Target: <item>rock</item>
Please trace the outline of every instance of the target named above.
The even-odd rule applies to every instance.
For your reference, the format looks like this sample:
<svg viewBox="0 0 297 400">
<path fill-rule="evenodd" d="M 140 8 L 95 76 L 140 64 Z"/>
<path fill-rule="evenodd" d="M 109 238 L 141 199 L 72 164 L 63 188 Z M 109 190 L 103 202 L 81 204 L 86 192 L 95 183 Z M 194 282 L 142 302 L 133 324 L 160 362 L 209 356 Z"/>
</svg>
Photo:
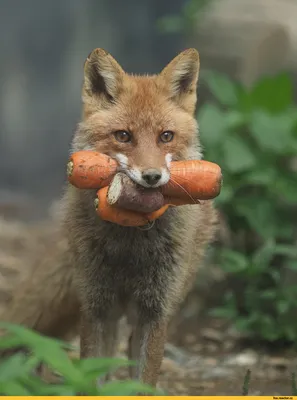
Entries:
<svg viewBox="0 0 297 400">
<path fill-rule="evenodd" d="M 234 371 L 230 369 L 225 367 L 221 367 L 217 366 L 217 367 L 212 368 L 202 374 L 202 379 L 210 379 L 227 377 L 234 374 Z"/>
<path fill-rule="evenodd" d="M 216 366 L 218 364 L 218 360 L 214 358 L 206 358 L 205 360 L 205 364 L 209 366 Z"/>
<path fill-rule="evenodd" d="M 225 365 L 244 366 L 251 366 L 256 364 L 258 360 L 258 356 L 255 352 L 251 350 L 248 350 L 244 352 L 239 354 L 230 356 L 226 359 L 225 364 Z"/>
<path fill-rule="evenodd" d="M 204 346 L 201 344 L 197 344 L 199 343 L 196 344 L 192 346 L 191 345 L 191 350 L 195 353 L 199 353 L 203 350 Z"/>
<path fill-rule="evenodd" d="M 171 374 L 169 373 L 179 372 L 179 374 L 181 369 L 180 367 L 176 362 L 168 358 L 164 358 L 161 367 L 161 372 L 165 372 Z"/>
<path fill-rule="evenodd" d="M 223 348 L 225 351 L 229 351 L 234 347 L 234 343 L 232 341 L 228 340 L 226 342 L 225 340 L 223 344 Z"/>
<path fill-rule="evenodd" d="M 191 345 L 195 344 L 197 340 L 197 337 L 193 334 L 187 334 L 185 338 L 185 340 L 186 344 Z"/>
<path fill-rule="evenodd" d="M 206 347 L 208 352 L 214 353 L 215 352 L 218 350 L 218 344 L 210 343 L 212 344 L 208 344 Z"/>
<path fill-rule="evenodd" d="M 221 343 L 222 342 L 224 338 L 224 334 L 217 330 L 216 330 L 209 328 L 207 329 L 203 329 L 201 332 L 201 336 L 206 339 L 217 343 Z"/>
<path fill-rule="evenodd" d="M 164 356 L 172 360 L 181 365 L 185 364 L 188 360 L 189 360 L 190 356 L 187 351 L 184 350 L 177 347 L 172 344 L 166 342 Z"/>
<path fill-rule="evenodd" d="M 274 367 L 274 368 L 283 370 L 288 368 L 290 364 L 290 360 L 287 359 L 282 357 L 272 357 L 267 360 L 270 366 Z"/>
</svg>

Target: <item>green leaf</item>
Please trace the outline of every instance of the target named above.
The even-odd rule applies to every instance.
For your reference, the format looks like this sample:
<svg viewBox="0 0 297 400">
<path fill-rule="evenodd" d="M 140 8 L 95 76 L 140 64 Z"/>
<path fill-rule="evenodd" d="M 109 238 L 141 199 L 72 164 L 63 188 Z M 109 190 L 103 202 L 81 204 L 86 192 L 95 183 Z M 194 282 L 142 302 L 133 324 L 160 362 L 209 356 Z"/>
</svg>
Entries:
<svg viewBox="0 0 297 400">
<path fill-rule="evenodd" d="M 209 315 L 217 318 L 232 319 L 236 318 L 237 316 L 236 310 L 232 309 L 234 308 L 230 308 L 227 306 L 223 306 L 225 307 L 219 307 L 211 309 L 210 309 L 208 313 Z"/>
<path fill-rule="evenodd" d="M 276 244 L 275 247 L 275 254 L 282 255 L 284 255 L 288 257 L 297 259 L 297 247 L 294 243 L 294 245 L 290 245 Z"/>
<path fill-rule="evenodd" d="M 20 340 L 16 337 L 9 334 L 5 335 L 6 336 L 1 337 L 0 344 L 0 349 L 10 349 L 19 347 L 21 344 Z"/>
<path fill-rule="evenodd" d="M 272 189 L 276 196 L 293 205 L 297 204 L 297 191 L 296 178 L 296 174 L 284 173 L 281 175 L 279 174 L 276 178 L 272 187 Z"/>
<path fill-rule="evenodd" d="M 234 323 L 235 329 L 236 327 L 238 331 L 245 332 L 250 332 L 251 328 L 250 320 L 248 318 L 244 317 L 237 317 Z"/>
<path fill-rule="evenodd" d="M 124 359 L 118 359 L 100 358 L 94 359 L 96 358 L 86 359 L 76 360 L 75 364 L 79 369 L 82 372 L 91 379 L 101 376 L 103 376 L 112 371 L 122 367 L 130 366 L 135 364 L 134 362 Z"/>
<path fill-rule="evenodd" d="M 213 146 L 221 142 L 224 138 L 225 131 L 226 127 L 226 119 L 225 115 L 219 108 L 212 104 L 206 104 L 200 108 L 198 116 L 200 136 L 202 141 L 207 147 Z"/>
<path fill-rule="evenodd" d="M 289 311 L 290 307 L 290 305 L 288 301 L 284 300 L 278 300 L 276 303 L 276 308 L 278 312 L 278 313 L 283 314 Z"/>
<path fill-rule="evenodd" d="M 264 199 L 260 200 L 260 198 L 252 199 L 254 198 L 245 197 L 244 199 L 240 199 L 236 205 L 236 210 L 238 214 L 244 216 L 250 226 L 250 229 L 254 230 L 258 235 L 265 239 L 270 239 L 274 238 L 277 234 L 278 230 L 277 222 L 275 218 L 275 211 L 274 206 L 269 199 L 262 198 Z"/>
<path fill-rule="evenodd" d="M 36 394 L 39 396 L 76 396 L 77 390 L 61 384 L 62 385 L 47 385 L 44 387 L 40 387 L 40 388 Z"/>
<path fill-rule="evenodd" d="M 83 377 L 80 373 L 74 366 L 67 354 L 61 347 L 60 343 L 50 338 L 42 336 L 24 327 L 2 322 L 1 321 L 0 326 L 13 333 L 18 339 L 21 345 L 28 347 L 34 352 L 39 359 L 49 365 L 52 369 L 57 371 L 67 379 L 77 382 L 83 383 Z"/>
<path fill-rule="evenodd" d="M 238 173 L 243 172 L 251 168 L 255 165 L 257 161 L 255 156 L 253 152 L 248 145 L 243 139 L 238 136 L 230 136 L 225 137 L 222 147 L 223 154 L 226 167 L 231 173 Z"/>
<path fill-rule="evenodd" d="M 232 109 L 225 112 L 225 121 L 226 119 L 225 126 L 226 124 L 226 129 L 231 130 L 237 129 L 242 127 L 247 123 L 247 119 L 245 114 L 237 110 Z"/>
<path fill-rule="evenodd" d="M 292 324 L 286 324 L 286 325 L 282 327 L 282 329 L 287 340 L 292 341 L 296 341 L 296 326 Z"/>
<path fill-rule="evenodd" d="M 247 171 L 247 172 L 244 179 L 245 179 L 245 184 L 262 185 L 270 185 L 275 182 L 277 173 L 276 172 L 275 168 L 272 167 L 268 165 L 264 165 L 262 168 L 259 164 L 259 166 L 256 170 Z"/>
<path fill-rule="evenodd" d="M 254 86 L 250 93 L 251 104 L 255 110 L 261 109 L 266 110 L 273 113 L 277 113 L 282 111 L 289 107 L 293 102 L 293 85 L 290 78 L 288 74 L 282 73 L 276 76 L 261 78 Z"/>
<path fill-rule="evenodd" d="M 217 204 L 222 204 L 229 203 L 233 197 L 234 195 L 234 191 L 231 186 L 226 186 L 223 184 L 220 194 L 215 200 Z"/>
<path fill-rule="evenodd" d="M 296 271 L 297 271 L 297 261 L 289 260 L 291 261 L 289 261 L 284 265 L 291 270 Z"/>
<path fill-rule="evenodd" d="M 1 383 L 1 394 L 3 393 L 4 395 L 9 396 L 30 396 L 31 394 L 29 390 L 28 390 L 21 384 L 16 381 L 14 382 L 9 381 L 9 382 L 4 383 L 6 382 Z"/>
<path fill-rule="evenodd" d="M 293 139 L 293 129 L 295 122 L 290 113 L 285 113 L 277 115 L 272 115 L 260 110 L 252 112 L 250 119 L 250 131 L 256 142 L 262 150 L 277 153 L 282 153 L 291 146 Z"/>
<path fill-rule="evenodd" d="M 277 296 L 277 294 L 276 290 L 272 289 L 267 289 L 265 290 L 260 292 L 259 295 L 260 293 L 260 298 L 266 300 L 275 300 Z"/>
<path fill-rule="evenodd" d="M 40 378 L 42 377 L 37 376 L 34 374 L 30 373 L 23 376 L 18 379 L 18 381 L 22 386 L 27 388 L 30 391 L 31 395 L 40 395 L 43 393 L 45 393 L 45 389 L 49 387 L 49 385 Z"/>
<path fill-rule="evenodd" d="M 275 241 L 274 239 L 270 239 L 252 255 L 252 262 L 256 267 L 261 268 L 269 267 L 269 265 L 275 253 Z"/>
<path fill-rule="evenodd" d="M 237 104 L 238 96 L 238 91 L 237 86 L 230 78 L 225 75 L 221 74 L 217 72 L 209 71 L 205 71 L 201 78 L 205 81 L 211 92 L 219 102 L 223 105 L 230 106 L 234 106 Z"/>
<path fill-rule="evenodd" d="M 277 219 L 278 227 L 278 237 L 281 238 L 288 240 L 291 240 L 294 234 L 295 230 L 295 228 L 293 224 L 292 226 L 292 221 L 285 220 L 283 217 L 284 216 L 280 214 Z"/>
<path fill-rule="evenodd" d="M 279 270 L 274 269 L 270 269 L 269 272 L 269 274 L 276 284 L 280 284 L 279 283 L 281 279 L 281 275 Z"/>
<path fill-rule="evenodd" d="M 275 329 L 275 325 L 276 325 L 272 316 L 265 314 L 263 314 L 261 320 L 259 320 L 260 327 L 260 331 L 264 338 L 265 338 L 270 341 L 273 341 L 277 339 L 278 338 L 278 334 Z"/>
<path fill-rule="evenodd" d="M 4 382 L 10 380 L 18 378 L 23 375 L 27 372 L 25 368 L 24 370 L 24 365 L 26 360 L 26 356 L 24 354 L 20 353 L 21 354 L 15 354 L 0 363 L 0 382 Z"/>
<path fill-rule="evenodd" d="M 224 270 L 225 271 L 231 273 L 237 273 L 245 270 L 248 266 L 248 259 L 242 254 L 233 250 L 223 249 L 221 252 L 221 266 Z"/>
</svg>

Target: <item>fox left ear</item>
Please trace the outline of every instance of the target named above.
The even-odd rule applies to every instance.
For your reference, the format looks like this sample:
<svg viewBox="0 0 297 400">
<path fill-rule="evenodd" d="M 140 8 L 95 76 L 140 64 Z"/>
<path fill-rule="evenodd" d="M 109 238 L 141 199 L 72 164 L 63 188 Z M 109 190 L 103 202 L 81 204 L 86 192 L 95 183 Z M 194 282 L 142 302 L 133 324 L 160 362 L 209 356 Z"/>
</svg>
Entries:
<svg viewBox="0 0 297 400">
<path fill-rule="evenodd" d="M 162 71 L 160 75 L 165 82 L 170 97 L 189 113 L 194 113 L 196 105 L 197 97 L 196 91 L 200 67 L 199 54 L 196 49 L 192 48 L 184 51 L 174 58 Z"/>
<path fill-rule="evenodd" d="M 83 97 L 84 103 L 88 104 L 96 99 L 97 103 L 99 101 L 104 107 L 116 101 L 122 87 L 124 72 L 123 70 L 117 62 L 109 53 L 102 49 L 98 48 L 91 52 L 84 64 L 84 74 Z"/>
</svg>

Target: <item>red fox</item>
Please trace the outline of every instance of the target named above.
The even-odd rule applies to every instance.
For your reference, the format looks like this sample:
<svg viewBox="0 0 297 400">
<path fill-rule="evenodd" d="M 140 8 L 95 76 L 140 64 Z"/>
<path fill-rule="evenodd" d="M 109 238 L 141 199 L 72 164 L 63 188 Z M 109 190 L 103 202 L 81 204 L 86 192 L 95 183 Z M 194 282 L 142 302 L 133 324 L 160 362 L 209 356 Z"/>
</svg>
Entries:
<svg viewBox="0 0 297 400">
<path fill-rule="evenodd" d="M 129 340 L 129 357 L 138 363 L 130 371 L 131 377 L 156 387 L 163 355 L 168 323 L 180 304 L 194 284 L 197 269 L 203 258 L 207 246 L 214 238 L 217 216 L 212 201 L 204 201 L 196 205 L 176 207 L 168 210 L 148 230 L 119 226 L 99 219 L 94 208 L 95 191 L 78 189 L 68 184 L 61 203 L 63 220 L 61 226 L 63 245 L 57 252 L 52 252 L 50 261 L 43 260 L 44 269 L 39 266 L 35 269 L 35 287 L 29 279 L 13 300 L 2 318 L 11 322 L 20 323 L 48 335 L 63 337 L 76 326 L 80 317 L 81 357 L 112 357 L 116 348 L 118 321 L 125 314 L 133 330 Z M 82 94 L 83 117 L 72 140 L 71 152 L 90 149 L 106 154 L 117 160 L 122 169 L 132 180 L 145 187 L 156 187 L 166 184 L 170 178 L 169 169 L 171 161 L 202 158 L 195 112 L 197 98 L 196 93 L 199 70 L 199 55 L 195 49 L 188 49 L 176 56 L 157 76 L 136 76 L 126 73 L 110 54 L 101 49 L 95 49 L 86 60 L 84 67 L 84 78 Z M 47 290 L 40 294 L 37 280 L 45 273 Z"/>
<path fill-rule="evenodd" d="M 170 318 L 193 284 L 195 272 L 207 245 L 213 236 L 216 214 L 210 200 L 199 205 L 178 207 L 169 210 L 148 230 L 119 226 L 99 219 L 94 210 L 95 191 L 78 189 L 68 184 L 64 199 L 65 231 L 67 235 L 72 262 L 76 270 L 79 297 L 82 305 L 81 333 L 81 357 L 113 357 L 115 348 L 118 322 L 122 315 L 126 314 L 132 327 L 132 333 L 129 342 L 129 357 L 137 362 L 137 367 L 131 369 L 131 378 L 138 379 L 155 387 L 163 355 L 167 326 Z M 127 74 L 109 53 L 101 49 L 95 49 L 86 60 L 84 68 L 84 81 L 82 94 L 83 108 L 83 120 L 78 127 L 72 142 L 72 152 L 89 149 L 104 153 L 118 160 L 122 170 L 135 182 L 145 187 L 156 187 L 166 184 L 170 177 L 169 168 L 171 160 L 201 159 L 197 122 L 194 115 L 196 106 L 196 91 L 199 69 L 199 55 L 195 49 L 188 49 L 172 60 L 158 76 L 136 76 Z"/>
</svg>

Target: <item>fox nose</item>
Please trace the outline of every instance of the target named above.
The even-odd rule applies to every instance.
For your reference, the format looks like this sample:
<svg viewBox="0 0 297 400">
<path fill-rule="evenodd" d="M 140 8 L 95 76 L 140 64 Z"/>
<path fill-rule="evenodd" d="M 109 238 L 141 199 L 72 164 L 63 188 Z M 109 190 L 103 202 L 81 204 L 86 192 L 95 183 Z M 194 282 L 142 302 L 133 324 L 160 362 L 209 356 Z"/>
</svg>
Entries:
<svg viewBox="0 0 297 400">
<path fill-rule="evenodd" d="M 161 174 L 159 170 L 155 169 L 148 169 L 142 172 L 142 177 L 145 181 L 148 184 L 152 186 L 156 184 L 160 180 L 162 175 Z"/>
</svg>

